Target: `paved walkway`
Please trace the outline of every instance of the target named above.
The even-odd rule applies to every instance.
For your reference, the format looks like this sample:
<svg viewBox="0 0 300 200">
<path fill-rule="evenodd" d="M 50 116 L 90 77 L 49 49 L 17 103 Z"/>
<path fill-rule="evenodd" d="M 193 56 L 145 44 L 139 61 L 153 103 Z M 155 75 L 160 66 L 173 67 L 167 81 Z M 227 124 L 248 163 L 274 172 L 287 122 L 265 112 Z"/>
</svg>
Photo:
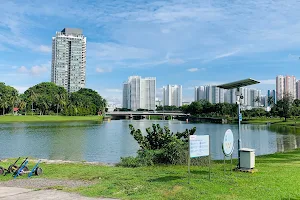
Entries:
<svg viewBox="0 0 300 200">
<path fill-rule="evenodd" d="M 59 199 L 64 200 L 111 200 L 113 199 L 103 198 L 92 198 L 80 196 L 79 194 L 71 193 L 64 192 L 56 190 L 35 190 L 22 188 L 10 187 L 0 187 L 0 200 L 4 199 L 7 200 L 16 200 L 14 199 L 31 200 L 33 199 L 38 200 L 55 200 Z"/>
</svg>

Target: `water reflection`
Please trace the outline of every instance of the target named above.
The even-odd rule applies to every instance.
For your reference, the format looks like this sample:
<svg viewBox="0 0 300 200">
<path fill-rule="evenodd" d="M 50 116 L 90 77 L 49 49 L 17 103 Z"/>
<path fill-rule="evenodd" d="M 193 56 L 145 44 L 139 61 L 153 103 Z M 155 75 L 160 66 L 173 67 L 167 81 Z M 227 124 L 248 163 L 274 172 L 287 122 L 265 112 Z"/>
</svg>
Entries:
<svg viewBox="0 0 300 200">
<path fill-rule="evenodd" d="M 238 137 L 236 125 L 206 124 L 186 124 L 186 122 L 175 121 L 122 120 L 114 121 L 101 123 L 97 122 L 74 122 L 52 123 L 24 123 L 0 124 L 0 159 L 7 157 L 30 156 L 38 158 L 56 159 L 81 161 L 84 160 L 111 163 L 115 163 L 119 161 L 121 157 L 134 155 L 139 147 L 131 135 L 128 126 L 129 124 L 133 124 L 133 126 L 140 129 L 145 133 L 145 129 L 154 123 L 158 123 L 162 126 L 168 126 L 173 132 L 182 131 L 196 126 L 197 130 L 196 134 L 201 135 L 210 135 L 211 145 L 211 151 L 213 159 L 222 159 L 223 157 L 221 145 L 225 131 L 230 128 L 233 132 L 235 141 L 235 150 L 232 156 L 237 157 L 237 141 Z M 242 147 L 252 148 L 255 149 L 256 155 L 270 154 L 276 152 L 281 152 L 300 147 L 300 136 L 296 134 L 300 131 L 295 128 L 279 127 L 281 126 L 253 125 L 246 124 L 241 126 L 242 136 Z"/>
</svg>

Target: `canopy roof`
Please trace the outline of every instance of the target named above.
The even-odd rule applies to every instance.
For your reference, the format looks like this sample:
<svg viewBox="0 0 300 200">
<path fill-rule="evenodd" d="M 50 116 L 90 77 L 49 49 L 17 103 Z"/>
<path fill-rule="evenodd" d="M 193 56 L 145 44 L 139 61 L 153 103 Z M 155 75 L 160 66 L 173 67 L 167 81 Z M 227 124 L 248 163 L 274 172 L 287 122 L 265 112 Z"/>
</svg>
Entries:
<svg viewBox="0 0 300 200">
<path fill-rule="evenodd" d="M 231 89 L 243 87 L 250 85 L 256 84 L 260 83 L 260 82 L 250 78 L 246 79 L 245 79 L 237 81 L 224 84 L 220 85 L 217 86 L 217 87 L 225 89 Z"/>
</svg>

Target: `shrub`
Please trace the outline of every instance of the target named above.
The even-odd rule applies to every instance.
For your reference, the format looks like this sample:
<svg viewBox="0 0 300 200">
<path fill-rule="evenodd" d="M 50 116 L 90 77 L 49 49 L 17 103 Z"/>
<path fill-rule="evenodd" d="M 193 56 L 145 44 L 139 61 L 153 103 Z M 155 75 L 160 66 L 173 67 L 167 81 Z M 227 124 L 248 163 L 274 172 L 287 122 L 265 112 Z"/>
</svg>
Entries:
<svg viewBox="0 0 300 200">
<path fill-rule="evenodd" d="M 138 157 L 134 157 L 130 156 L 131 157 L 121 157 L 121 162 L 116 165 L 118 166 L 127 167 L 131 167 L 133 168 L 142 166 L 140 162 L 139 161 Z"/>
<path fill-rule="evenodd" d="M 159 124 L 153 124 L 151 129 L 150 127 L 146 129 L 147 134 L 144 137 L 140 129 L 135 129 L 132 125 L 128 125 L 131 131 L 130 133 L 134 138 L 140 146 L 140 148 L 137 153 L 137 157 L 133 158 L 134 157 L 121 158 L 121 162 L 117 165 L 128 167 L 149 166 L 157 164 L 186 164 L 187 160 L 188 146 L 188 139 L 189 135 L 193 135 L 197 129 L 195 127 L 190 130 L 186 129 L 184 132 L 180 132 L 174 133 L 170 131 L 168 127 L 161 128 Z"/>
</svg>

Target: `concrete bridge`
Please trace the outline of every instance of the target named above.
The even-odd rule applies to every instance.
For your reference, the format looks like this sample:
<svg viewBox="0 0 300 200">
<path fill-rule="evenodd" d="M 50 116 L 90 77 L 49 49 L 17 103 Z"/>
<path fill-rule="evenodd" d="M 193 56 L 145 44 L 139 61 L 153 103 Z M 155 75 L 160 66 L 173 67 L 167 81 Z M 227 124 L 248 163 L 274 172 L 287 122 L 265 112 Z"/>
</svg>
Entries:
<svg viewBox="0 0 300 200">
<path fill-rule="evenodd" d="M 112 112 L 108 112 L 107 111 L 106 116 L 110 116 L 113 118 L 123 118 L 121 117 L 128 118 L 140 117 L 153 116 L 160 116 L 164 117 L 171 116 L 172 118 L 175 117 L 180 117 L 189 116 L 189 114 L 181 113 L 183 112 L 170 111 L 166 112 L 158 111 L 116 111 Z"/>
</svg>

